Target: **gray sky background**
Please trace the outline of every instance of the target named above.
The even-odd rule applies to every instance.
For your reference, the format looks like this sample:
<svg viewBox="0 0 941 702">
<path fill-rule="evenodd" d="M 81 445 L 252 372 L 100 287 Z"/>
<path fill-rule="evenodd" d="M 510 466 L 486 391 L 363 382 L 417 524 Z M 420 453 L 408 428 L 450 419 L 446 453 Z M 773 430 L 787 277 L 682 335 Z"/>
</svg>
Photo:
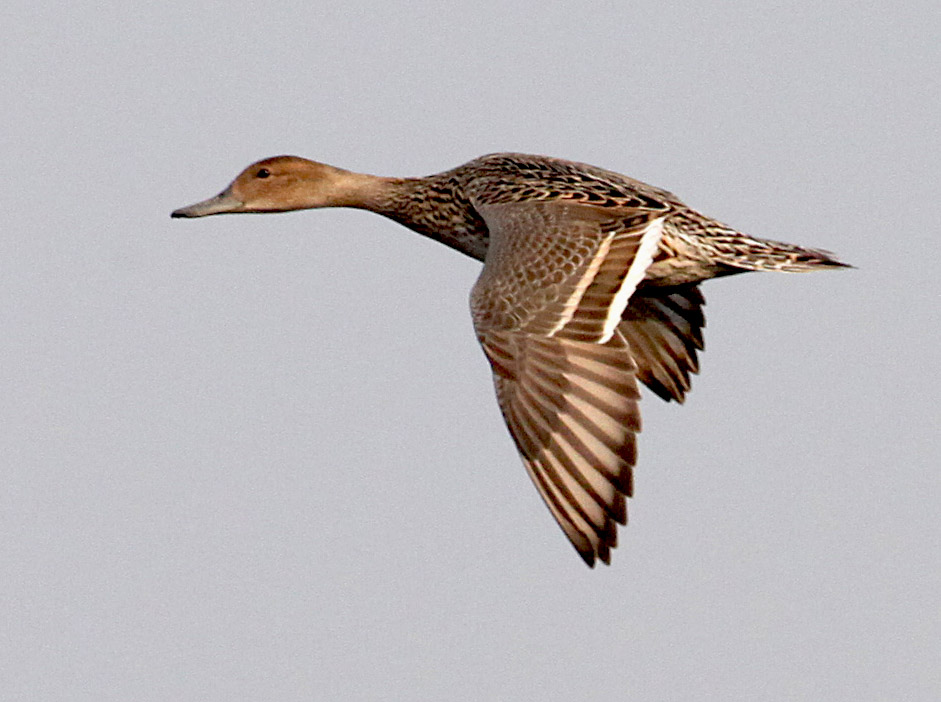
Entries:
<svg viewBox="0 0 941 702">
<path fill-rule="evenodd" d="M 0 236 L 0 698 L 6 700 L 742 700 L 936 700 L 941 698 L 941 592 L 938 221 L 941 10 L 936 2 L 662 3 L 285 3 L 227 2 L 67 4 L 14 2 L 2 11 L 0 62 L 3 227 Z M 378 217 L 350 210 L 170 221 L 170 210 L 216 193 L 251 160 L 290 152 L 359 171 L 422 176 L 499 149 L 544 153 L 595 163 L 673 190 L 693 206 L 752 234 L 834 250 L 859 270 L 807 275 L 748 275 L 707 284 L 707 352 L 687 405 L 669 406 L 647 394 L 632 516 L 610 568 L 585 569 L 530 485 L 499 415 L 486 362 L 472 334 L 467 302 L 478 264 Z"/>
</svg>

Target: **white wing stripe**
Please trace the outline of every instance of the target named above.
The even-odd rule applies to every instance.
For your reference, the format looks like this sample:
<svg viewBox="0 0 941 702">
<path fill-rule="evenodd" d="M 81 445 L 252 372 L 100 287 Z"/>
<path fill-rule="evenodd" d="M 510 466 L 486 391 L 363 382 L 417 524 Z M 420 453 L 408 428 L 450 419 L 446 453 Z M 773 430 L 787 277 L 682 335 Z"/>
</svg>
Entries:
<svg viewBox="0 0 941 702">
<path fill-rule="evenodd" d="M 639 248 L 622 283 L 609 308 L 602 335 L 601 343 L 607 342 L 611 337 L 620 320 L 630 298 L 637 286 L 643 278 L 655 255 L 663 232 L 664 216 L 650 221 L 643 231 Z"/>
<path fill-rule="evenodd" d="M 552 336 L 564 327 L 572 318 L 588 286 L 592 283 L 610 248 L 614 235 L 610 235 L 600 242 L 598 247 L 583 275 L 578 282 L 570 297 L 563 305 L 563 311 L 555 325 L 551 329 L 547 336 Z"/>
</svg>

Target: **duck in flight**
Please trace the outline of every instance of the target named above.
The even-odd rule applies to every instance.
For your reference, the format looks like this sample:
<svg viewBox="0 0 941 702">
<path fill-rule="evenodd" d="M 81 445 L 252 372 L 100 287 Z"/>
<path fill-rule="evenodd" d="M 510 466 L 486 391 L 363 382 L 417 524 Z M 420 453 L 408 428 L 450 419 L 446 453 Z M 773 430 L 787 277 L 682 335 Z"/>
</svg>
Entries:
<svg viewBox="0 0 941 702">
<path fill-rule="evenodd" d="M 632 496 L 637 434 L 641 427 L 638 380 L 663 399 L 683 402 L 703 347 L 704 301 L 699 286 L 704 280 L 749 271 L 803 272 L 846 266 L 827 252 L 751 237 L 689 208 L 673 194 L 609 170 L 556 158 L 512 153 L 486 155 L 450 170 L 422 178 L 387 178 L 352 172 L 294 156 L 275 156 L 250 165 L 219 195 L 171 213 L 177 219 L 231 213 L 265 213 L 329 207 L 352 207 L 377 213 L 485 263 L 469 299 L 475 331 L 492 369 L 498 403 L 529 476 L 564 533 L 589 567 L 599 560 L 607 564 L 617 541 L 617 524 L 626 524 L 626 497 Z"/>
</svg>

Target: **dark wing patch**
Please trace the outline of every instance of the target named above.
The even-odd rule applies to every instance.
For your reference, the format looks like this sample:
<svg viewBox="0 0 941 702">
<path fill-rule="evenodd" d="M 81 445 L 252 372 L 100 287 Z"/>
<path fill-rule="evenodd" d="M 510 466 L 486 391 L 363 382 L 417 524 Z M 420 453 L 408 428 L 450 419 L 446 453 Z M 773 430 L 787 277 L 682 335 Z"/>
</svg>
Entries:
<svg viewBox="0 0 941 702">
<path fill-rule="evenodd" d="M 699 372 L 698 352 L 704 349 L 702 329 L 706 325 L 703 310 L 705 302 L 697 284 L 678 287 L 659 289 L 651 286 L 638 291 L 630 300 L 618 328 L 627 341 L 638 368 L 637 378 L 664 400 L 674 400 L 682 404 L 690 387 L 690 375 Z"/>
</svg>

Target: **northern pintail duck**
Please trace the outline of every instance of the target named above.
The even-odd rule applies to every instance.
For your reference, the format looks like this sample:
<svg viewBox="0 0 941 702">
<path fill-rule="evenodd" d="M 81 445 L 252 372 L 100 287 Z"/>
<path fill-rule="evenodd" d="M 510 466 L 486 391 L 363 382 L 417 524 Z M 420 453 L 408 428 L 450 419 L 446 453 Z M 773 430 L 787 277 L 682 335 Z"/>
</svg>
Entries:
<svg viewBox="0 0 941 702">
<path fill-rule="evenodd" d="M 294 156 L 276 156 L 248 166 L 220 195 L 171 213 L 173 217 L 198 217 L 226 213 L 276 212 L 325 207 L 351 207 L 373 211 L 485 263 L 470 298 L 474 328 L 491 366 L 499 405 L 528 473 L 556 521 L 587 564 L 610 561 L 610 549 L 617 545 L 616 523 L 626 524 L 625 496 L 632 496 L 632 473 L 636 458 L 636 433 L 640 431 L 638 379 L 663 399 L 682 402 L 698 365 L 697 352 L 703 349 L 704 300 L 698 285 L 706 279 L 748 271 L 808 271 L 845 266 L 826 252 L 747 236 L 686 206 L 672 193 L 599 167 L 549 157 L 497 152 L 424 178 L 390 178 L 354 173 Z"/>
</svg>

